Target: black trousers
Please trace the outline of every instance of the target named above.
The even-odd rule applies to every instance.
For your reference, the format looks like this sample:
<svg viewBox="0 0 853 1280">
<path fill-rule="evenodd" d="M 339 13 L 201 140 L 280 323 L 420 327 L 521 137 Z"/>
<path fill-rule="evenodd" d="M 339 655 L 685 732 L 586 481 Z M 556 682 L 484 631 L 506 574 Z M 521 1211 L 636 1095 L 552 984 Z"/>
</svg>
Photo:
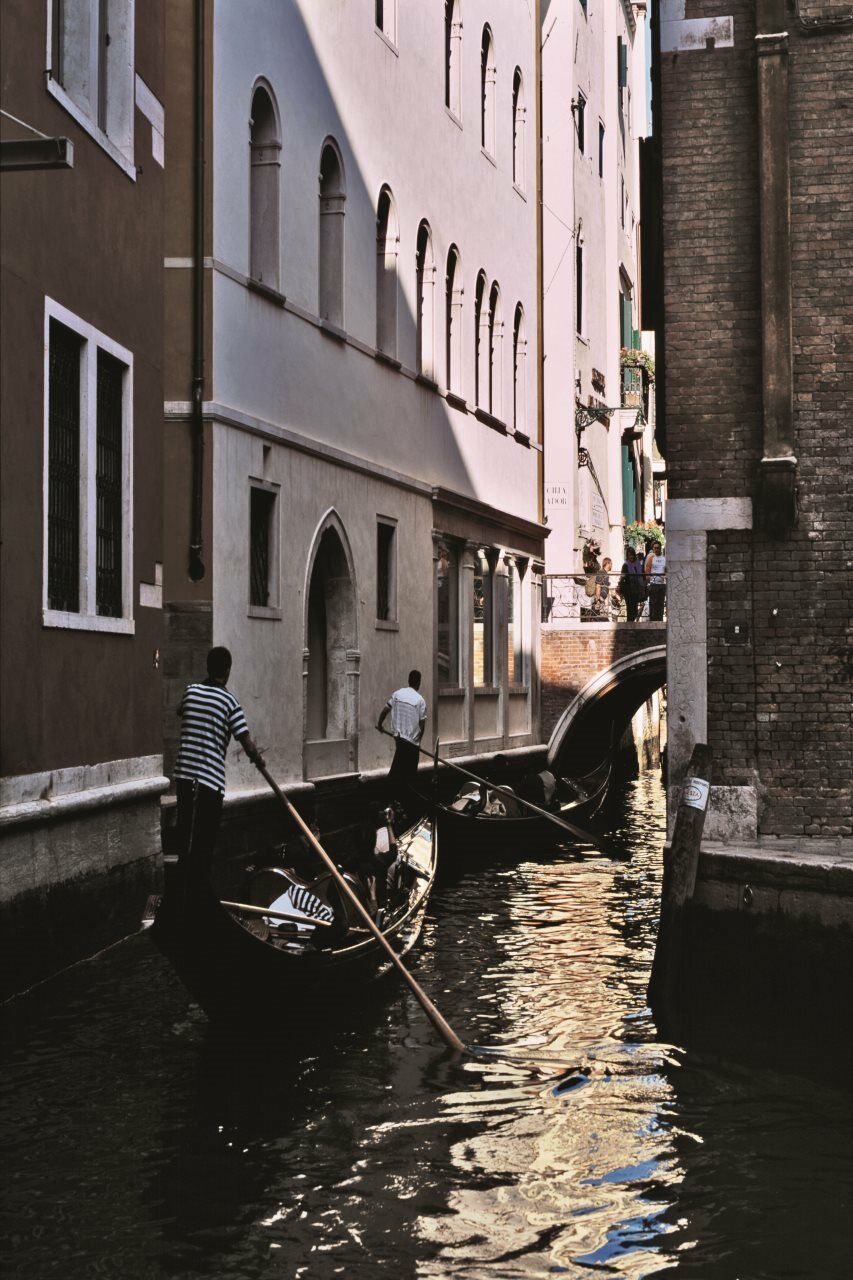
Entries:
<svg viewBox="0 0 853 1280">
<path fill-rule="evenodd" d="M 666 588 L 665 584 L 650 584 L 648 589 L 649 595 L 649 617 L 650 621 L 662 621 L 663 617 Z"/>
<path fill-rule="evenodd" d="M 213 856 L 221 819 L 223 794 L 197 782 L 179 779 L 176 784 L 177 803 L 178 883 L 184 904 L 194 896 L 209 891 L 213 864 Z"/>
<path fill-rule="evenodd" d="M 413 789 L 417 774 L 419 759 L 419 749 L 417 745 L 397 737 L 394 755 L 388 776 L 388 786 L 393 798 L 405 804 L 411 803 L 413 796 Z"/>
</svg>

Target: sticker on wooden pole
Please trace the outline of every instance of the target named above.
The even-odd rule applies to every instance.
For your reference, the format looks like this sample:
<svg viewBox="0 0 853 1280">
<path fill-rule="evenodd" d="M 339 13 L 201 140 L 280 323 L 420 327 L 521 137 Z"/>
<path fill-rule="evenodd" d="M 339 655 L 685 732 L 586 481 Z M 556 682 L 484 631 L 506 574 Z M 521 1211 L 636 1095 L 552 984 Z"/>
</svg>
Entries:
<svg viewBox="0 0 853 1280">
<path fill-rule="evenodd" d="M 681 797 L 683 804 L 704 811 L 707 807 L 709 792 L 709 782 L 701 778 L 695 777 L 685 778 L 683 785 Z"/>
</svg>

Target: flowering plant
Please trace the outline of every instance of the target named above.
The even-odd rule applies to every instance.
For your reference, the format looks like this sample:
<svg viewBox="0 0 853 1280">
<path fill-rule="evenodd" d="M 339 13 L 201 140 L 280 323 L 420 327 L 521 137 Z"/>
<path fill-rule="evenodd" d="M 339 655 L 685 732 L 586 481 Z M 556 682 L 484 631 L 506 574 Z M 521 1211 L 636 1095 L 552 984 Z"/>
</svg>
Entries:
<svg viewBox="0 0 853 1280">
<path fill-rule="evenodd" d="M 592 537 L 590 537 L 585 540 L 582 550 L 583 562 L 585 568 L 597 561 L 601 551 L 601 543 Z"/>
<path fill-rule="evenodd" d="M 655 522 L 646 522 L 636 521 L 627 525 L 624 531 L 625 544 L 643 550 L 648 542 L 659 541 L 664 549 L 666 542 L 664 529 Z"/>
<path fill-rule="evenodd" d="M 650 354 L 640 349 L 632 348 L 621 348 L 620 353 L 620 363 L 622 367 L 632 367 L 644 370 L 650 382 L 655 383 L 655 360 Z"/>
</svg>

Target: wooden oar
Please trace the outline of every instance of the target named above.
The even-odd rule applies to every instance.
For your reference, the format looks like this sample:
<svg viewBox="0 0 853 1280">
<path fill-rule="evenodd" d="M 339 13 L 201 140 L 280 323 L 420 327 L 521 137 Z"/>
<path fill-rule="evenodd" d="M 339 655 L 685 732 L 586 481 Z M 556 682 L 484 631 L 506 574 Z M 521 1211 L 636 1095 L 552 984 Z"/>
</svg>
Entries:
<svg viewBox="0 0 853 1280">
<path fill-rule="evenodd" d="M 299 827 L 330 872 L 338 887 L 347 897 L 369 930 L 385 951 L 419 1002 L 435 1028 L 446 1043 L 457 1052 L 466 1052 L 466 1047 L 404 965 L 349 885 L 330 856 L 326 852 L 309 827 L 264 766 L 256 761 L 256 766 L 283 806 Z"/>
<path fill-rule="evenodd" d="M 417 744 L 420 753 L 427 756 L 436 763 L 452 770 L 493 790 L 502 791 L 513 798 L 517 803 L 572 835 L 575 839 L 588 843 L 607 856 L 620 859 L 623 855 L 608 850 L 606 843 L 601 841 L 599 837 L 583 829 L 519 796 L 510 789 L 491 782 L 476 774 L 446 759 L 439 757 L 437 750 L 429 751 Z M 383 729 L 382 734 L 396 739 L 394 735 Z"/>
<path fill-rule="evenodd" d="M 231 910 L 235 910 L 244 913 L 270 917 L 299 924 L 316 925 L 323 927 L 331 927 L 331 922 L 322 919 L 284 912 L 267 907 L 262 907 L 255 905 L 225 900 L 221 900 L 221 905 Z"/>
</svg>

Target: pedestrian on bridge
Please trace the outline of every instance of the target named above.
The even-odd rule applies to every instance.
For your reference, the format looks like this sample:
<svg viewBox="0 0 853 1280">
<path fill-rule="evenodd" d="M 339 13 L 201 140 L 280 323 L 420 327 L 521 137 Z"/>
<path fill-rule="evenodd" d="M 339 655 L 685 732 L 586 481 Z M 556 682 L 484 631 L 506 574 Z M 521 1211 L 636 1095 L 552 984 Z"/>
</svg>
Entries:
<svg viewBox="0 0 853 1280">
<path fill-rule="evenodd" d="M 666 559 L 662 552 L 662 545 L 660 541 L 655 541 L 645 563 L 645 575 L 648 586 L 649 608 L 649 621 L 663 621 L 663 616 L 666 591 Z"/>
</svg>

